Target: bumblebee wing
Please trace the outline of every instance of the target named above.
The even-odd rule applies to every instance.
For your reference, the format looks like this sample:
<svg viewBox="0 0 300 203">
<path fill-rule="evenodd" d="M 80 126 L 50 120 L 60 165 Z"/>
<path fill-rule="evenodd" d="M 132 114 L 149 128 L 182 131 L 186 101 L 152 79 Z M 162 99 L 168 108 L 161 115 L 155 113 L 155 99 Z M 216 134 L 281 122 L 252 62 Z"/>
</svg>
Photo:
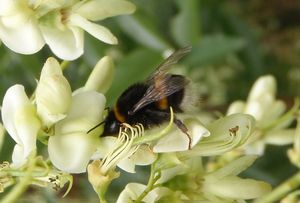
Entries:
<svg viewBox="0 0 300 203">
<path fill-rule="evenodd" d="M 186 47 L 179 49 L 173 53 L 160 64 L 158 66 L 155 71 L 147 80 L 148 83 L 152 84 L 154 79 L 155 81 L 155 77 L 159 77 L 164 74 L 166 74 L 166 72 L 168 69 L 170 67 L 175 64 L 185 55 L 191 51 L 192 47 L 190 46 L 186 46 Z"/>
<path fill-rule="evenodd" d="M 169 96 L 178 91 L 183 89 L 189 82 L 187 79 L 182 76 L 178 75 L 165 74 L 162 78 L 157 79 L 153 84 L 149 86 L 146 92 L 142 98 L 135 104 L 133 108 L 129 113 L 129 114 L 133 114 L 140 109 L 147 105 L 151 103 L 162 99 Z"/>
<path fill-rule="evenodd" d="M 184 88 L 184 86 L 189 82 L 183 76 L 175 75 L 168 74 L 166 73 L 169 67 L 175 64 L 185 55 L 191 51 L 191 46 L 187 46 L 178 50 L 173 53 L 159 65 L 151 76 L 147 79 L 147 83 L 149 86 L 146 92 L 142 98 L 137 102 L 133 108 L 128 114 L 133 114 L 140 109 L 145 106 L 153 102 L 157 101 L 170 95 Z"/>
</svg>

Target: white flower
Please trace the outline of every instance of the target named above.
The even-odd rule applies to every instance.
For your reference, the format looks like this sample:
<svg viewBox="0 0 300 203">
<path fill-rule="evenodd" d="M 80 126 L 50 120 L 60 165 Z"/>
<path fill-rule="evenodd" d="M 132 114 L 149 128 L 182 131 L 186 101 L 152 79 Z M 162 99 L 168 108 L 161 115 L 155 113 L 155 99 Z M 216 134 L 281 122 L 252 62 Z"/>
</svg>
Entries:
<svg viewBox="0 0 300 203">
<path fill-rule="evenodd" d="M 244 113 L 252 115 L 256 119 L 256 123 L 257 129 L 252 137 L 249 141 L 250 145 L 247 145 L 246 150 L 247 154 L 263 154 L 264 150 L 266 144 L 283 145 L 289 144 L 293 142 L 294 133 L 294 129 L 284 129 L 294 120 L 294 114 L 297 110 L 299 104 L 296 102 L 293 108 L 288 112 L 284 116 L 283 114 L 286 109 L 284 102 L 275 98 L 276 94 L 276 81 L 274 77 L 270 75 L 259 77 L 252 87 L 248 97 L 247 102 L 241 101 L 236 101 L 231 104 L 227 112 L 227 116 L 234 113 Z"/>
<path fill-rule="evenodd" d="M 84 30 L 96 38 L 106 43 L 112 44 L 116 44 L 117 40 L 109 30 L 103 26 L 96 24 L 90 21 L 98 21 L 110 17 L 123 14 L 130 14 L 135 10 L 135 6 L 129 2 L 124 0 L 94 0 L 86 1 L 72 0 L 62 1 L 58 0 L 54 1 L 40 1 L 18 0 L 12 1 L 0 0 L 0 38 L 6 46 L 16 52 L 24 54 L 32 54 L 37 52 L 43 47 L 45 43 L 49 45 L 50 49 L 59 57 L 66 60 L 74 60 L 83 54 L 84 38 Z"/>
<path fill-rule="evenodd" d="M 18 53 L 26 54 L 30 54 L 35 53 L 43 47 L 45 43 L 41 32 L 38 26 L 38 21 L 36 15 L 29 2 L 21 0 L 0 0 L 0 38 L 4 44 L 12 50 Z"/>
<path fill-rule="evenodd" d="M 63 171 L 71 173 L 82 173 L 86 171 L 86 167 L 89 161 L 96 150 L 101 132 L 104 128 L 98 128 L 88 133 L 87 132 L 103 120 L 103 113 L 106 101 L 103 95 L 94 91 L 88 91 L 84 92 L 81 92 L 73 96 L 71 106 L 66 118 L 56 123 L 54 135 L 49 138 L 48 149 L 50 159 L 54 166 Z"/>
<path fill-rule="evenodd" d="M 247 100 L 247 103 L 241 101 L 237 101 L 230 105 L 228 110 L 227 115 L 234 113 L 245 113 L 254 116 L 256 120 L 259 127 L 263 127 L 267 126 L 275 120 L 285 111 L 286 107 L 284 103 L 280 100 L 276 100 L 275 96 L 276 92 L 276 81 L 274 77 L 270 75 L 266 75 L 268 76 L 263 76 L 258 79 L 257 80 L 252 87 Z"/>
<path fill-rule="evenodd" d="M 44 125 L 48 127 L 54 123 L 64 118 L 70 106 L 72 97 L 71 87 L 65 77 L 63 76 L 61 68 L 58 62 L 53 58 L 48 58 L 42 70 L 40 78 L 36 91 L 36 100 L 37 110 L 38 114 L 42 120 Z"/>
<path fill-rule="evenodd" d="M 3 101 L 1 113 L 4 126 L 9 134 L 15 141 L 17 144 L 15 145 L 12 157 L 13 164 L 17 167 L 23 165 L 26 161 L 28 157 L 36 148 L 36 142 L 37 134 L 40 128 L 40 122 L 36 114 L 36 110 L 32 103 L 29 100 L 24 90 L 24 87 L 20 85 L 15 85 L 10 87 L 5 94 Z"/>
</svg>

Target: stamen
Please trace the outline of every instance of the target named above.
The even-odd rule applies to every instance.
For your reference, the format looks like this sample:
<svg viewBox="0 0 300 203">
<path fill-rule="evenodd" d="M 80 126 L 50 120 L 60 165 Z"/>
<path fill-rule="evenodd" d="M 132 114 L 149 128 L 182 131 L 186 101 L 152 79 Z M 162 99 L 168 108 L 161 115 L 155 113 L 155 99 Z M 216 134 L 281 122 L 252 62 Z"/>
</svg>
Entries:
<svg viewBox="0 0 300 203">
<path fill-rule="evenodd" d="M 114 146 L 110 152 L 104 157 L 101 163 L 100 167 L 103 171 L 103 173 L 107 173 L 110 169 L 116 166 L 119 161 L 128 157 L 132 155 L 138 150 L 139 146 L 139 145 L 132 146 L 135 139 L 136 138 L 143 136 L 144 132 L 144 128 L 142 124 L 138 124 L 134 125 L 134 127 L 126 123 L 123 123 L 119 131 L 119 135 L 117 140 Z"/>
</svg>

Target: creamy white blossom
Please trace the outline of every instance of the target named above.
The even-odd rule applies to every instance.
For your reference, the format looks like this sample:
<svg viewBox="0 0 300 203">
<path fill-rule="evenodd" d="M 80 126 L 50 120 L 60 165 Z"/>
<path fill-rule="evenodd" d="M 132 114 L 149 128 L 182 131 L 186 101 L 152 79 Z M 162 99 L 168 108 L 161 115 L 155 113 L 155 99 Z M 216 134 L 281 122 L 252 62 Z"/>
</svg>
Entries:
<svg viewBox="0 0 300 203">
<path fill-rule="evenodd" d="M 296 112 L 298 103 L 295 105 L 285 117 L 286 118 L 279 122 L 279 121 L 286 109 L 286 105 L 283 101 L 276 99 L 276 81 L 274 77 L 269 75 L 259 77 L 253 85 L 250 91 L 246 102 L 242 101 L 236 101 L 231 104 L 227 112 L 227 116 L 234 113 L 244 113 L 252 115 L 256 120 L 256 125 L 258 129 L 254 133 L 254 134 L 248 142 L 252 144 L 246 147 L 246 152 L 249 154 L 264 154 L 264 149 L 266 144 L 283 145 L 289 144 L 293 142 L 294 133 L 294 129 L 285 129 L 292 121 L 294 119 L 293 112 Z"/>
<path fill-rule="evenodd" d="M 74 60 L 83 54 L 84 42 L 84 31 L 86 31 L 97 39 L 109 44 L 116 44 L 118 39 L 105 27 L 95 23 L 92 21 L 98 21 L 110 17 L 123 14 L 129 14 L 135 11 L 135 6 L 130 2 L 123 0 L 92 0 L 88 1 L 70 0 L 62 1 L 58 0 L 54 1 L 41 1 L 19 0 L 10 1 L 4 0 L 0 0 L 0 38 L 6 46 L 16 52 L 24 54 L 33 54 L 40 50 L 46 42 L 54 54 L 63 59 L 68 60 Z"/>
<path fill-rule="evenodd" d="M 28 156 L 36 150 L 36 141 L 37 135 L 41 125 L 40 121 L 36 114 L 36 110 L 34 106 L 30 101 L 27 96 L 24 90 L 24 87 L 20 85 L 14 85 L 7 90 L 4 97 L 2 105 L 1 113 L 3 124 L 7 131 L 9 135 L 13 138 L 16 143 L 13 153 L 12 158 L 13 164 L 18 167 L 24 164 L 27 160 Z"/>
<path fill-rule="evenodd" d="M 99 128 L 88 133 L 88 131 L 98 124 L 103 120 L 103 113 L 105 106 L 106 99 L 105 99 L 104 95 L 94 91 L 85 91 L 72 96 L 72 103 L 69 112 L 65 118 L 56 123 L 55 128 L 55 132 L 53 136 L 50 136 L 48 144 L 48 151 L 51 162 L 59 169 L 71 173 L 82 173 L 86 171 L 86 167 L 93 154 L 95 153 L 99 140 L 99 135 L 103 129 Z"/>
</svg>

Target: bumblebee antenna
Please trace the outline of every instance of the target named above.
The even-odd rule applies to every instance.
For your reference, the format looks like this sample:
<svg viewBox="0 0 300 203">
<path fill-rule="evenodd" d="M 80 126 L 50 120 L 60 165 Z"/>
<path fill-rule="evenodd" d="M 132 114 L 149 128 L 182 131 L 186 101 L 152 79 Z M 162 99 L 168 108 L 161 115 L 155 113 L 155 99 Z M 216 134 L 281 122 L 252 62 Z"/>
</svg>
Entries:
<svg viewBox="0 0 300 203">
<path fill-rule="evenodd" d="M 87 135 L 88 134 L 92 131 L 99 127 L 100 126 L 105 123 L 105 120 L 101 122 L 89 130 L 87 131 Z"/>
</svg>

